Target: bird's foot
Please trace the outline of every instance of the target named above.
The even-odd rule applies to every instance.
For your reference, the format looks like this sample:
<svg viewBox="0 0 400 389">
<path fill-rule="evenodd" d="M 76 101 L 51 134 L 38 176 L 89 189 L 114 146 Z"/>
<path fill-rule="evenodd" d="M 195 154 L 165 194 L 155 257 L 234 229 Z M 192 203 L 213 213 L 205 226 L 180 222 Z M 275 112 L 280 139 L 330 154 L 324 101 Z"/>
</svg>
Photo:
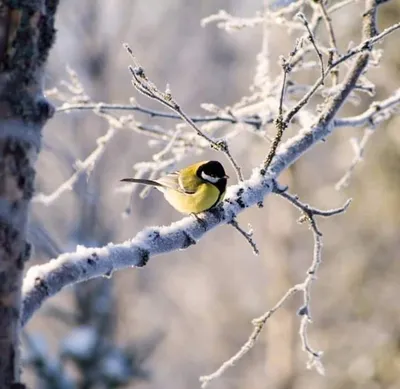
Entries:
<svg viewBox="0 0 400 389">
<path fill-rule="evenodd" d="M 191 214 L 201 226 L 206 232 L 207 228 L 207 224 L 206 221 L 199 216 L 197 215 L 199 214 L 192 213 Z"/>
</svg>

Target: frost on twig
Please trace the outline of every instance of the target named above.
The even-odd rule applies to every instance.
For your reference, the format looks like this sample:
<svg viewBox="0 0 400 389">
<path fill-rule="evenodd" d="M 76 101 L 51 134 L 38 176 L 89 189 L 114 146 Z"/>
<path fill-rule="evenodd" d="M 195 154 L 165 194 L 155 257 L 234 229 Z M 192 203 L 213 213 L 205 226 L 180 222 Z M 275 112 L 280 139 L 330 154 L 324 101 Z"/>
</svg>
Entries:
<svg viewBox="0 0 400 389">
<path fill-rule="evenodd" d="M 392 115 L 400 113 L 398 105 L 400 104 L 400 89 L 398 89 L 391 97 L 379 102 L 375 102 L 363 113 L 357 116 L 335 120 L 335 126 L 340 127 L 351 127 L 366 126 L 362 138 L 359 140 L 351 138 L 351 143 L 354 153 L 353 159 L 349 167 L 340 180 L 336 183 L 335 188 L 336 190 L 340 190 L 347 186 L 356 167 L 363 159 L 365 149 L 369 140 L 373 134 L 376 127 L 384 121 L 388 120 Z"/>
<path fill-rule="evenodd" d="M 75 252 L 62 254 L 48 263 L 31 268 L 24 281 L 24 310 L 22 314 L 22 324 L 26 323 L 43 302 L 66 286 L 100 276 L 111 276 L 114 271 L 134 267 L 143 267 L 154 256 L 178 250 L 184 250 L 198 242 L 204 235 L 221 224 L 230 224 L 239 231 L 256 252 L 257 248 L 251 233 L 246 231 L 237 224 L 237 216 L 247 208 L 261 203 L 273 191 L 297 207 L 302 213 L 301 221 L 309 225 L 314 238 L 313 257 L 304 280 L 287 291 L 274 307 L 253 321 L 253 331 L 241 349 L 214 373 L 202 378 L 204 386 L 238 361 L 253 347 L 269 318 L 293 295 L 298 292 L 302 294 L 304 302 L 298 313 L 301 317 L 299 332 L 303 348 L 309 357 L 309 367 L 314 367 L 322 374 L 321 353 L 312 347 L 308 339 L 308 325 L 311 320 L 311 288 L 322 260 L 322 235 L 316 222 L 317 216 L 327 217 L 345 212 L 348 203 L 338 209 L 322 211 L 308 205 L 278 186 L 276 181 L 283 172 L 313 147 L 341 128 L 377 125 L 395 113 L 400 103 L 398 91 L 391 97 L 371 107 L 361 115 L 345 118 L 339 118 L 340 109 L 355 98 L 360 91 L 372 93 L 374 89 L 366 77 L 368 68 L 378 62 L 374 45 L 393 32 L 400 28 L 400 22 L 379 33 L 375 25 L 376 1 L 368 0 L 363 20 L 363 35 L 360 43 L 339 54 L 330 14 L 352 3 L 346 0 L 329 7 L 317 3 L 311 6 L 306 19 L 298 20 L 296 13 L 304 11 L 304 1 L 295 2 L 277 11 L 266 9 L 245 21 L 235 20 L 226 12 L 208 20 L 219 22 L 224 27 L 231 26 L 248 27 L 263 24 L 263 46 L 258 56 L 257 73 L 249 95 L 228 107 L 202 105 L 212 114 L 204 116 L 188 116 L 175 100 L 168 86 L 164 92 L 155 86 L 132 55 L 133 65 L 130 69 L 133 84 L 139 92 L 168 108 L 170 112 L 154 111 L 133 102 L 129 105 L 112 105 L 86 100 L 63 104 L 58 110 L 59 114 L 81 109 L 88 109 L 104 117 L 113 129 L 139 132 L 149 138 L 149 146 L 157 150 L 150 161 L 134 163 L 137 176 L 154 178 L 175 166 L 181 159 L 193 153 L 200 154 L 211 146 L 225 154 L 237 172 L 239 184 L 228 188 L 225 200 L 221 205 L 201 215 L 202 223 L 192 218 L 185 218 L 167 227 L 148 227 L 126 242 L 99 247 L 78 247 Z M 267 148 L 262 153 L 268 157 L 257 167 L 253 167 L 250 178 L 244 179 L 238 165 L 230 153 L 227 142 L 241 134 L 244 127 L 263 139 L 267 139 L 274 120 L 281 126 L 269 153 Z M 281 76 L 274 78 L 268 74 L 271 58 L 263 59 L 268 53 L 268 27 L 271 23 L 283 26 L 298 37 L 294 51 L 282 65 L 283 71 Z M 136 119 L 138 114 L 165 119 L 170 123 L 180 118 L 184 122 L 170 128 L 159 125 L 144 125 Z M 311 85 L 301 84 L 296 77 L 288 77 L 303 71 L 311 72 L 315 79 Z M 325 48 L 318 34 L 318 27 L 324 19 L 330 45 Z M 283 140 L 283 132 L 289 125 L 293 125 L 293 135 Z M 93 165 L 90 160 L 81 164 L 81 174 L 91 169 Z M 311 103 L 314 96 L 322 101 L 317 108 Z M 332 86 L 326 86 L 328 76 L 332 76 Z M 123 111 L 126 116 L 116 117 L 116 111 Z M 341 80 L 337 77 L 340 68 Z M 223 136 L 218 132 L 223 127 Z"/>
<path fill-rule="evenodd" d="M 133 86 L 141 93 L 146 96 L 159 102 L 179 115 L 185 123 L 196 132 L 196 134 L 207 141 L 213 149 L 224 152 L 234 168 L 239 180 L 243 182 L 243 177 L 239 165 L 232 156 L 227 143 L 225 139 L 215 140 L 211 138 L 197 126 L 175 101 L 168 87 L 165 92 L 161 92 L 147 77 L 142 67 L 138 63 L 134 56 L 128 44 L 124 44 L 125 48 L 131 56 L 134 66 L 135 67 L 129 66 L 133 78 L 132 81 Z"/>
<path fill-rule="evenodd" d="M 239 350 L 239 351 L 226 361 L 214 372 L 208 375 L 200 377 L 203 389 L 213 380 L 219 377 L 229 368 L 235 365 L 248 352 L 252 349 L 259 337 L 266 323 L 276 311 L 280 309 L 293 295 L 299 292 L 303 293 L 303 305 L 298 309 L 298 314 L 301 318 L 300 320 L 299 333 L 303 349 L 307 354 L 309 358 L 307 368 L 315 368 L 320 374 L 324 374 L 324 368 L 321 359 L 322 355 L 322 351 L 316 351 L 310 344 L 308 338 L 308 324 L 311 323 L 311 288 L 312 284 L 316 279 L 318 270 L 322 262 L 322 234 L 317 225 L 315 217 L 320 216 L 327 217 L 337 215 L 345 212 L 350 203 L 350 199 L 342 207 L 335 209 L 325 211 L 314 208 L 300 201 L 297 196 L 290 195 L 287 191 L 287 188 L 280 188 L 278 184 L 274 182 L 273 192 L 283 197 L 300 210 L 302 213 L 301 223 L 307 221 L 313 234 L 314 241 L 313 258 L 310 266 L 306 273 L 306 277 L 303 282 L 295 285 L 289 289 L 275 305 L 261 316 L 252 320 L 253 330 L 248 339 Z"/>
<path fill-rule="evenodd" d="M 319 8 L 321 13 L 328 33 L 330 46 L 328 50 L 328 65 L 329 67 L 337 57 L 339 53 L 337 44 L 336 35 L 334 31 L 331 18 L 326 8 L 324 1 L 317 1 L 317 5 Z M 339 69 L 337 68 L 333 70 L 332 69 L 331 74 L 332 82 L 333 86 L 337 85 L 339 80 Z"/>
<path fill-rule="evenodd" d="M 308 38 L 309 40 L 312 44 L 319 60 L 321 72 L 321 76 L 322 80 L 324 79 L 325 76 L 324 65 L 322 54 L 317 45 L 316 38 L 313 33 L 310 27 L 309 23 L 307 19 L 303 13 L 299 12 L 297 16 L 303 23 L 308 32 Z M 322 86 L 323 84 L 323 80 L 322 82 Z"/>
<path fill-rule="evenodd" d="M 282 69 L 282 83 L 280 95 L 279 100 L 278 112 L 278 116 L 275 121 L 275 125 L 277 129 L 277 132 L 274 139 L 273 139 L 271 147 L 267 156 L 263 164 L 265 170 L 267 170 L 272 161 L 275 156 L 276 152 L 281 141 L 285 130 L 287 127 L 287 123 L 283 119 L 283 111 L 284 99 L 287 81 L 287 77 L 292 70 L 292 62 L 300 47 L 303 41 L 298 40 L 293 51 L 289 54 L 289 59 L 287 60 L 283 57 L 280 58 L 281 65 Z"/>
<path fill-rule="evenodd" d="M 254 256 L 255 255 L 259 255 L 259 250 L 256 243 L 253 238 L 253 230 L 250 224 L 249 227 L 249 231 L 246 232 L 245 230 L 241 228 L 236 219 L 234 218 L 229 224 L 231 225 L 245 238 L 252 248 Z"/>
<path fill-rule="evenodd" d="M 354 153 L 354 157 L 349 167 L 340 180 L 336 183 L 335 188 L 337 190 L 341 190 L 346 187 L 349 183 L 352 175 L 356 167 L 363 159 L 363 155 L 367 144 L 371 136 L 373 135 L 374 131 L 372 128 L 366 128 L 362 137 L 360 141 L 355 138 L 351 138 L 350 142 L 352 146 Z"/>
<path fill-rule="evenodd" d="M 71 177 L 65 181 L 55 190 L 49 194 L 38 193 L 32 200 L 35 203 L 41 203 L 48 206 L 52 204 L 56 200 L 65 192 L 73 189 L 75 184 L 76 184 L 81 176 L 85 176 L 88 178 L 94 167 L 103 154 L 108 143 L 112 140 L 116 133 L 116 128 L 110 127 L 104 136 L 97 138 L 97 148 L 83 161 L 75 161 L 75 173 L 71 175 Z"/>
</svg>

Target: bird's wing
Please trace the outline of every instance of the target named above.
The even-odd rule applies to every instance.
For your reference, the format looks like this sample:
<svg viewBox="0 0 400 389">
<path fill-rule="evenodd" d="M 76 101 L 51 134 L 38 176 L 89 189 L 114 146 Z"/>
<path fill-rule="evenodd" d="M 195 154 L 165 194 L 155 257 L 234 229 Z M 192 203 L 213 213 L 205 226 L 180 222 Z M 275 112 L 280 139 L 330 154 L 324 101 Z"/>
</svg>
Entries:
<svg viewBox="0 0 400 389">
<path fill-rule="evenodd" d="M 158 183 L 167 188 L 175 190 L 179 192 L 187 194 L 191 194 L 195 192 L 196 188 L 195 183 L 190 179 L 182 180 L 178 170 L 177 172 L 173 172 L 166 175 L 156 180 Z"/>
<path fill-rule="evenodd" d="M 201 183 L 202 183 L 200 179 L 195 175 L 186 175 L 183 179 L 182 175 L 179 175 L 178 178 L 180 187 L 181 187 L 185 194 L 192 194 L 196 192 L 196 190 Z"/>
<path fill-rule="evenodd" d="M 179 172 L 173 172 L 168 174 L 157 179 L 156 181 L 164 187 L 170 189 L 180 192 L 184 192 L 183 188 L 181 188 L 179 181 Z"/>
</svg>

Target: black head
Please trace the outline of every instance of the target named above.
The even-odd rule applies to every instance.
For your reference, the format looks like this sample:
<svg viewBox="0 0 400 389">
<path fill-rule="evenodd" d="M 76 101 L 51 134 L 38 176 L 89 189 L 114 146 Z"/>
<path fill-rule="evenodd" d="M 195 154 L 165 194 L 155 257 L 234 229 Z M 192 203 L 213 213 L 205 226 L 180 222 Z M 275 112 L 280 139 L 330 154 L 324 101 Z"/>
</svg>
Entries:
<svg viewBox="0 0 400 389">
<path fill-rule="evenodd" d="M 198 177 L 205 181 L 213 184 L 218 187 L 221 191 L 225 191 L 228 176 L 227 176 L 223 167 L 221 163 L 217 161 L 208 161 L 199 167 L 196 173 Z"/>
</svg>

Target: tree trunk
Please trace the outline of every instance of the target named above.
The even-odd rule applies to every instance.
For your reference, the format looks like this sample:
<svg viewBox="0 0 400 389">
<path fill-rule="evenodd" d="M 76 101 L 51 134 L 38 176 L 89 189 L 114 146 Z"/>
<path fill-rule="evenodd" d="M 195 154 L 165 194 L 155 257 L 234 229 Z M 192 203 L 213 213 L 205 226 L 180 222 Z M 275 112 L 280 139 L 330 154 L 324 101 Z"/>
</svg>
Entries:
<svg viewBox="0 0 400 389">
<path fill-rule="evenodd" d="M 42 127 L 53 112 L 53 108 L 44 98 L 42 90 L 42 77 L 43 67 L 55 37 L 54 18 L 58 0 L 12 1 L 0 1 L 0 388 L 20 387 L 20 366 L 19 347 L 22 275 L 25 261 L 30 257 L 30 245 L 26 240 L 26 232 L 29 204 L 33 194 L 35 173 L 34 164 L 40 149 Z"/>
</svg>

